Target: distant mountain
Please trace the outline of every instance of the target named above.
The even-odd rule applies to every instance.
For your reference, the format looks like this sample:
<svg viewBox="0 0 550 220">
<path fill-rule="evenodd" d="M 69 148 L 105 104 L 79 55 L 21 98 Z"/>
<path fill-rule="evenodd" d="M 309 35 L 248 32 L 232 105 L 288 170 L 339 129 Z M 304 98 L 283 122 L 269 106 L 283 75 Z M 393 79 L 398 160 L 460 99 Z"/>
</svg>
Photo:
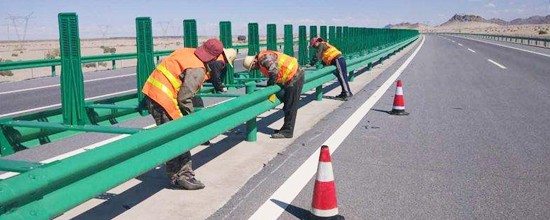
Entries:
<svg viewBox="0 0 550 220">
<path fill-rule="evenodd" d="M 428 25 L 420 23 L 416 23 L 402 22 L 404 23 L 394 24 L 389 24 L 384 27 L 384 28 L 401 29 L 414 29 L 418 30 L 430 28 Z"/>
<path fill-rule="evenodd" d="M 550 24 L 550 15 L 546 15 L 548 16 L 533 16 L 525 19 L 519 18 L 520 19 L 515 19 L 509 22 L 510 24 L 514 25 L 533 24 Z"/>
<path fill-rule="evenodd" d="M 450 24 L 463 23 L 473 22 L 478 23 L 490 23 L 500 25 L 513 25 L 536 24 L 550 24 L 550 15 L 546 16 L 534 16 L 527 18 L 520 18 L 509 21 L 501 20 L 503 19 L 493 18 L 488 20 L 480 16 L 474 15 L 466 15 L 456 14 L 446 22 L 438 26 L 446 26 Z"/>
</svg>

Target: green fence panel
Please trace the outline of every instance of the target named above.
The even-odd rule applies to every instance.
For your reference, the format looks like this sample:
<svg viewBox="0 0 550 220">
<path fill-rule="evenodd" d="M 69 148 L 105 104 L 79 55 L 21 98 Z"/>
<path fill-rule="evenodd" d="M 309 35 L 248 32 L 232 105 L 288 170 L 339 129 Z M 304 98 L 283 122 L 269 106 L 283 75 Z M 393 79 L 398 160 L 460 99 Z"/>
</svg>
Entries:
<svg viewBox="0 0 550 220">
<path fill-rule="evenodd" d="M 288 24 L 284 26 L 284 53 L 290 56 L 294 56 L 294 44 L 293 29 L 293 25 L 289 24 Z"/>
<path fill-rule="evenodd" d="M 336 40 L 334 45 L 338 48 L 341 49 L 342 45 L 343 35 L 342 30 L 343 30 L 341 26 L 337 26 L 339 27 L 336 27 Z"/>
<path fill-rule="evenodd" d="M 336 37 L 336 30 L 335 26 L 329 26 L 328 31 L 329 29 L 328 33 L 328 37 L 327 41 L 331 44 L 335 45 Z"/>
<path fill-rule="evenodd" d="M 299 26 L 299 32 L 298 59 L 299 64 L 302 65 L 302 66 L 307 64 L 308 62 L 308 44 L 307 39 L 306 26 Z"/>
<path fill-rule="evenodd" d="M 137 57 L 136 78 L 137 76 L 137 96 L 138 104 L 141 108 L 145 107 L 143 106 L 145 95 L 141 91 L 146 81 L 150 74 L 154 71 L 155 67 L 154 58 L 153 37 L 152 30 L 152 21 L 150 17 L 137 17 L 136 20 L 136 35 Z"/>
<path fill-rule="evenodd" d="M 71 125 L 84 125 L 86 122 L 85 100 L 83 76 L 81 65 L 81 54 L 78 21 L 78 17 L 76 13 L 62 13 L 58 15 L 60 43 L 61 65 L 61 101 L 62 105 L 63 123 Z"/>
<path fill-rule="evenodd" d="M 219 24 L 220 41 L 222 42 L 225 48 L 231 48 L 233 47 L 232 40 L 233 42 L 232 35 L 232 31 L 231 22 L 229 21 L 221 21 Z M 234 84 L 234 77 L 235 79 L 234 72 L 234 68 L 228 65 L 226 67 L 226 73 L 224 79 L 223 77 L 224 84 L 228 85 L 229 84 Z"/>
<path fill-rule="evenodd" d="M 266 44 L 267 50 L 277 51 L 277 38 L 276 25 L 274 24 L 268 24 L 267 27 L 267 46 Z"/>
<path fill-rule="evenodd" d="M 259 31 L 258 27 L 258 23 L 249 23 L 248 26 L 248 54 L 249 56 L 253 56 L 257 55 L 260 51 Z M 251 78 L 257 78 L 261 77 L 261 75 L 260 71 L 256 70 L 252 71 L 250 71 L 249 76 Z"/>
<path fill-rule="evenodd" d="M 184 46 L 188 48 L 194 48 L 198 47 L 198 42 L 197 29 L 196 20 L 194 19 L 187 19 L 183 21 L 184 35 Z"/>
<path fill-rule="evenodd" d="M 312 38 L 318 37 L 317 28 L 317 26 L 310 26 L 309 40 L 314 39 Z M 309 48 L 308 61 L 309 63 L 312 60 L 315 55 L 316 50 L 312 49 L 314 48 Z M 308 48 L 309 46 L 309 42 L 311 41 L 308 41 Z"/>
<path fill-rule="evenodd" d="M 323 40 L 327 41 L 328 40 L 327 36 L 328 38 L 327 33 L 327 26 L 320 26 L 320 30 L 319 35 Z"/>
</svg>

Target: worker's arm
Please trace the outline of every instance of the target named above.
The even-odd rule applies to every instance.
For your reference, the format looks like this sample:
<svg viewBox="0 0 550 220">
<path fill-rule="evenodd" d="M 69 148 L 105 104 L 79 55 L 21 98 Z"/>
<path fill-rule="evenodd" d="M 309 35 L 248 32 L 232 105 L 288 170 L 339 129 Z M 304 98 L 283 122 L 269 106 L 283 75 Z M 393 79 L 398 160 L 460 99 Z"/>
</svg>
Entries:
<svg viewBox="0 0 550 220">
<path fill-rule="evenodd" d="M 310 65 L 313 66 L 321 59 L 322 55 L 325 51 L 327 48 L 327 46 L 323 44 L 320 44 L 318 48 L 316 48 L 316 52 L 314 56 L 313 55 L 311 62 L 310 60 Z"/>
<path fill-rule="evenodd" d="M 224 68 L 224 63 L 223 61 L 213 60 L 215 61 L 211 61 L 206 64 L 207 68 L 207 71 L 211 72 L 210 73 L 210 80 L 213 85 L 216 92 L 224 92 L 224 87 L 222 81 L 222 74 L 225 74 L 226 68 Z"/>
<path fill-rule="evenodd" d="M 265 67 L 268 73 L 268 77 L 267 86 L 270 86 L 276 84 L 276 82 L 279 72 L 279 70 L 277 66 L 277 57 L 274 55 L 264 55 L 260 61 L 259 60 L 261 66 Z"/>
</svg>

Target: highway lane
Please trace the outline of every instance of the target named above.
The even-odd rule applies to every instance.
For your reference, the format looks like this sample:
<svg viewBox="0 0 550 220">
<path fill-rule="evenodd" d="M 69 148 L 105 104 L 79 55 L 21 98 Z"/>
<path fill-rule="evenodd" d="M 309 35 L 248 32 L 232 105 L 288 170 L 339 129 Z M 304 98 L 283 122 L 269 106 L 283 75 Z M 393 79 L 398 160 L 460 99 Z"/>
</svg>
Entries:
<svg viewBox="0 0 550 220">
<path fill-rule="evenodd" d="M 550 164 L 550 150 L 547 144 L 550 140 L 550 118 L 544 116 L 550 114 L 550 82 L 549 76 L 550 63 L 537 55 L 472 41 L 453 38 L 456 43 L 439 36 L 427 36 L 425 45 L 400 77 L 403 81 L 407 108 L 411 115 L 404 117 L 391 116 L 385 112 L 391 109 L 394 90 L 393 85 L 353 130 L 332 156 L 338 193 L 340 212 L 348 219 L 550 219 Z M 268 164 L 265 169 L 253 178 L 221 209 L 209 219 L 248 219 L 289 177 L 351 114 L 373 94 L 404 61 L 400 61 L 332 114 L 301 137 L 284 152 Z M 278 219 L 296 219 L 304 216 L 310 207 L 314 179 L 310 180 Z M 503 69 L 487 60 L 493 60 L 507 67 Z M 289 205 L 273 199 L 274 204 L 285 207 Z"/>
<path fill-rule="evenodd" d="M 21 114 L 52 108 L 59 107 L 60 99 L 59 77 L 49 77 L 45 78 L 34 79 L 17 82 L 5 83 L 0 84 L 0 117 L 9 117 Z M 128 93 L 135 92 L 136 86 L 135 68 L 122 68 L 118 70 L 112 70 L 93 72 L 84 74 L 85 80 L 85 97 L 89 99 L 99 97 L 106 97 L 119 95 L 122 93 Z M 235 67 L 236 71 L 243 71 L 242 62 L 242 55 L 235 62 Z"/>
</svg>

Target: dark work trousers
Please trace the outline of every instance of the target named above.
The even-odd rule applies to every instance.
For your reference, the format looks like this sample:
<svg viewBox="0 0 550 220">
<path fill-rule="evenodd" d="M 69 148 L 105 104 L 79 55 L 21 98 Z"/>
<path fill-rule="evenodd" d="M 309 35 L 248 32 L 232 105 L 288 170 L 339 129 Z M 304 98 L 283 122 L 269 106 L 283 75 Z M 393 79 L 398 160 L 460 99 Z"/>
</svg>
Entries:
<svg viewBox="0 0 550 220">
<path fill-rule="evenodd" d="M 166 162 L 166 169 L 168 177 L 173 184 L 180 178 L 185 179 L 193 177 L 195 175 L 192 169 L 192 163 L 190 150 L 184 153 Z M 153 117 L 157 125 L 161 125 L 170 121 L 171 119 L 166 111 L 159 104 L 147 97 L 145 98 L 146 105 L 149 112 Z"/>
<path fill-rule="evenodd" d="M 353 95 L 348 83 L 348 75 L 346 62 L 344 57 L 343 56 L 339 56 L 333 60 L 331 64 L 336 66 L 336 71 L 332 72 L 337 78 L 342 90 L 341 94 L 346 94 L 347 96 L 351 96 Z"/>
<path fill-rule="evenodd" d="M 293 134 L 295 124 L 298 110 L 300 103 L 300 99 L 301 93 L 304 83 L 304 74 L 302 70 L 299 70 L 299 75 L 292 79 L 293 80 L 283 87 L 284 95 L 283 100 L 284 122 L 282 129 L 281 127 L 281 132 L 288 132 L 289 134 Z"/>
</svg>

